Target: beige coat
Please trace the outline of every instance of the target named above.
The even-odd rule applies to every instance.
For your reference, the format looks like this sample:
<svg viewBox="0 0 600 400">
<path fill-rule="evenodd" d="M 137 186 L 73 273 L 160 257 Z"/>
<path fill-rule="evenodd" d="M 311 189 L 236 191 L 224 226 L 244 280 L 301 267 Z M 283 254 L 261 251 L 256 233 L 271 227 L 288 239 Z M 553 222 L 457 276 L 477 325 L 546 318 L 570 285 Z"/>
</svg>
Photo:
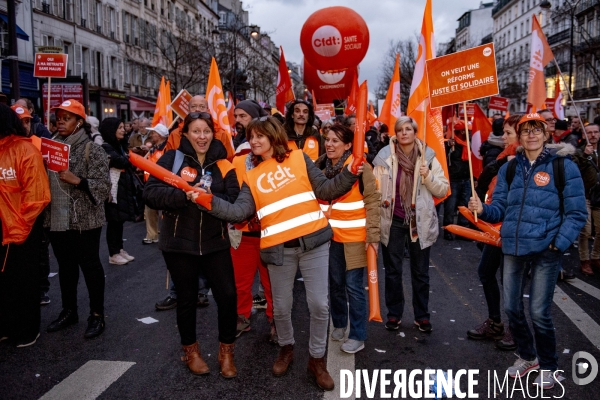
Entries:
<svg viewBox="0 0 600 400">
<path fill-rule="evenodd" d="M 416 187 L 415 209 L 416 215 L 416 227 L 421 249 L 431 246 L 437 239 L 439 233 L 438 218 L 434 203 L 433 197 L 444 197 L 449 189 L 449 183 L 440 164 L 437 160 L 433 150 L 427 147 L 425 151 L 425 158 L 430 170 L 428 177 L 423 182 L 419 173 L 422 157 L 418 158 L 414 172 L 414 180 Z M 398 170 L 398 160 L 396 152 L 396 137 L 392 136 L 390 140 L 390 144 L 382 149 L 377 155 L 374 161 L 374 174 L 380 183 L 381 201 L 382 206 L 387 200 L 388 208 L 380 206 L 381 226 L 381 243 L 387 246 L 392 222 L 396 192 L 396 185 Z M 418 139 L 414 142 L 418 146 L 419 154 L 423 153 L 423 143 Z"/>
</svg>

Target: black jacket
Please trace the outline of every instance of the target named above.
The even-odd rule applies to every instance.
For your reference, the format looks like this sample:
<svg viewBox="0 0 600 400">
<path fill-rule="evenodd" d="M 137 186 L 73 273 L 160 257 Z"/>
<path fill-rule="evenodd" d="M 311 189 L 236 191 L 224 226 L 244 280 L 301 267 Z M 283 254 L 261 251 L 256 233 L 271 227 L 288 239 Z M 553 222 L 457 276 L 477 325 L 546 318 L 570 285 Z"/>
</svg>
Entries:
<svg viewBox="0 0 600 400">
<path fill-rule="evenodd" d="M 128 221 L 134 221 L 138 212 L 136 198 L 136 188 L 141 185 L 134 173 L 134 169 L 127 156 L 124 150 L 120 147 L 115 149 L 111 144 L 105 142 L 102 146 L 109 158 L 109 168 L 113 168 L 122 170 L 118 181 L 117 198 L 117 203 L 109 202 L 105 202 L 105 210 L 106 220 L 111 222 Z M 119 142 L 114 143 L 119 146 Z"/>
<path fill-rule="evenodd" d="M 486 140 L 481 145 L 480 149 L 480 153 L 483 158 L 483 168 L 484 168 L 496 159 L 500 153 L 505 149 L 493 144 Z"/>
<path fill-rule="evenodd" d="M 325 151 L 324 141 L 322 137 L 317 130 L 313 126 L 309 130 L 311 134 L 306 134 L 299 136 L 292 128 L 291 130 L 286 126 L 284 125 L 286 132 L 289 141 L 294 141 L 299 149 L 302 150 L 307 138 L 311 136 L 315 137 L 317 139 L 319 148 L 319 156 L 321 156 Z M 305 133 L 306 131 L 308 128 L 305 128 Z"/>
<path fill-rule="evenodd" d="M 185 192 L 161 181 L 154 177 L 150 177 L 144 188 L 143 196 L 146 203 L 150 208 L 163 211 L 160 227 L 159 247 L 162 251 L 198 255 L 206 254 L 224 250 L 230 247 L 227 225 L 226 221 L 217 218 L 200 210 L 197 205 L 187 200 Z M 192 186 L 199 182 L 204 172 L 210 171 L 212 176 L 211 191 L 213 195 L 231 203 L 235 202 L 240 190 L 236 174 L 233 168 L 223 176 L 217 164 L 218 160 L 226 159 L 227 153 L 225 148 L 219 140 L 212 140 L 203 165 L 199 163 L 196 153 L 185 135 L 181 140 L 179 150 L 185 154 L 183 162 L 177 173 L 181 175 L 182 168 L 189 167 L 196 170 L 197 175 L 193 181 L 188 183 Z M 171 171 L 175 158 L 176 150 L 169 150 L 157 161 L 158 165 Z"/>
<path fill-rule="evenodd" d="M 468 160 L 463 160 L 462 158 L 463 146 L 455 142 L 454 151 L 452 149 L 446 142 L 446 148 L 448 168 L 449 175 L 450 181 L 459 180 L 466 180 L 470 179 L 470 176 Z"/>
</svg>

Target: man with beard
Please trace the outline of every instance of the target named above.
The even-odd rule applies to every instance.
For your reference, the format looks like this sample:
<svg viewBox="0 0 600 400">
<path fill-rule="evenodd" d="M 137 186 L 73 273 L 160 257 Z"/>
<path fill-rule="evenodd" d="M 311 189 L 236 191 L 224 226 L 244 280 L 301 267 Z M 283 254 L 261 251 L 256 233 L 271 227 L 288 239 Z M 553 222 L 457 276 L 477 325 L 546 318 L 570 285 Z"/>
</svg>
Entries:
<svg viewBox="0 0 600 400">
<path fill-rule="evenodd" d="M 318 131 L 313 127 L 315 116 L 313 107 L 311 103 L 306 101 L 297 99 L 292 102 L 288 106 L 284 126 L 286 132 L 288 136 L 288 146 L 293 150 L 298 149 L 302 149 L 304 153 L 308 155 L 311 160 L 315 161 L 320 155 L 324 154 L 324 145 Z"/>
</svg>

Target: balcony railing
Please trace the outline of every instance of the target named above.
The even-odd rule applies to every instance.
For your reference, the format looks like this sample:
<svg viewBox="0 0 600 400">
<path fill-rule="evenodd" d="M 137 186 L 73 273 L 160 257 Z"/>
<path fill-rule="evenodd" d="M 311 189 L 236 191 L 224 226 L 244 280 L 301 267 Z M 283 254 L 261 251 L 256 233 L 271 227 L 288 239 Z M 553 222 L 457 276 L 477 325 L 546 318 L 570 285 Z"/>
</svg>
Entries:
<svg viewBox="0 0 600 400">
<path fill-rule="evenodd" d="M 551 45 L 570 38 L 570 28 L 568 28 L 564 30 L 552 35 L 548 37 L 548 44 Z"/>
<path fill-rule="evenodd" d="M 580 16 L 578 15 L 584 14 L 588 12 L 596 6 L 600 7 L 600 0 L 582 0 L 578 5 L 576 11 L 576 15 Z"/>
<path fill-rule="evenodd" d="M 509 3 L 513 0 L 500 0 L 494 7 L 492 10 L 492 17 Z"/>
<path fill-rule="evenodd" d="M 96 32 L 100 34 L 102 34 L 102 27 L 101 25 L 97 25 L 96 28 Z"/>
<path fill-rule="evenodd" d="M 42 11 L 45 13 L 49 14 L 51 13 L 50 4 L 48 3 L 43 2 L 42 5 Z"/>
<path fill-rule="evenodd" d="M 86 19 L 81 19 L 81 27 L 85 28 L 87 27 L 87 23 Z"/>
</svg>

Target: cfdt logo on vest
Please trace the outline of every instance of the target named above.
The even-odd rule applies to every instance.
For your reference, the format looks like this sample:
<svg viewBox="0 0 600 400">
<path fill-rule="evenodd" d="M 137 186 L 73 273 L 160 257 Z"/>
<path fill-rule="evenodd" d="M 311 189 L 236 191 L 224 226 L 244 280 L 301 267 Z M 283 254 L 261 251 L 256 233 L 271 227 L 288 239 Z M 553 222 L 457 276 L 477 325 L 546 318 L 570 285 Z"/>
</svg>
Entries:
<svg viewBox="0 0 600 400">
<path fill-rule="evenodd" d="M 263 193 L 269 193 L 280 188 L 284 185 L 295 180 L 295 175 L 291 174 L 289 166 L 283 168 L 279 164 L 275 172 L 264 173 L 259 176 L 257 180 L 257 189 Z M 268 184 L 265 188 L 263 180 L 266 176 L 266 183 Z"/>
<path fill-rule="evenodd" d="M 11 167 L 7 169 L 5 168 L 0 167 L 0 180 L 8 181 L 15 180 L 16 180 L 16 171 Z"/>
<path fill-rule="evenodd" d="M 342 35 L 336 27 L 329 25 L 325 25 L 314 31 L 312 39 L 313 49 L 320 55 L 326 57 L 331 57 L 336 55 L 341 50 L 342 44 Z"/>
</svg>

